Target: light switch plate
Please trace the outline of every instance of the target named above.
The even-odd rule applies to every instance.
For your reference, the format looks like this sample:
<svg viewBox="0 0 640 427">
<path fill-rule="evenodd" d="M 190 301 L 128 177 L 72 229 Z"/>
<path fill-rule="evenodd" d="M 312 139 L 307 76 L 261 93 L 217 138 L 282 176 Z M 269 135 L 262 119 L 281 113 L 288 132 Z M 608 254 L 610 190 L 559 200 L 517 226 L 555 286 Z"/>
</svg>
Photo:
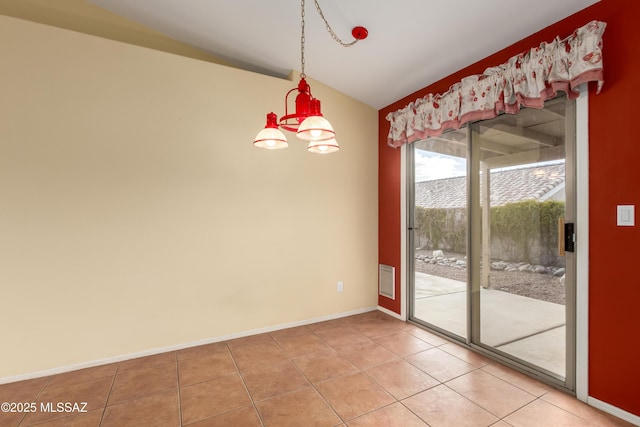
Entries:
<svg viewBox="0 0 640 427">
<path fill-rule="evenodd" d="M 635 205 L 617 205 L 617 226 L 635 226 Z"/>
</svg>

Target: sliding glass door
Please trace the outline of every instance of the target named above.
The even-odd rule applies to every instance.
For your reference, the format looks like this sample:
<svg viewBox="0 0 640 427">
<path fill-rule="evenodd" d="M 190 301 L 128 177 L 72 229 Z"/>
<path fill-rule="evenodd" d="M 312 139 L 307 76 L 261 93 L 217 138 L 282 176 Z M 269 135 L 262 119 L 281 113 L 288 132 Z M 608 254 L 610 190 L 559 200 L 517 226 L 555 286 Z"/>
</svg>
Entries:
<svg viewBox="0 0 640 427">
<path fill-rule="evenodd" d="M 575 303 L 575 264 L 571 247 L 565 248 L 565 223 L 573 224 L 575 216 L 574 168 L 575 126 L 575 103 L 563 97 L 548 101 L 543 109 L 524 109 L 514 115 L 504 115 L 472 124 L 468 127 L 414 143 L 409 149 L 410 189 L 409 193 L 410 319 L 529 371 L 534 371 L 554 382 L 571 389 L 574 381 Z M 569 247 L 573 236 L 567 227 Z"/>
</svg>

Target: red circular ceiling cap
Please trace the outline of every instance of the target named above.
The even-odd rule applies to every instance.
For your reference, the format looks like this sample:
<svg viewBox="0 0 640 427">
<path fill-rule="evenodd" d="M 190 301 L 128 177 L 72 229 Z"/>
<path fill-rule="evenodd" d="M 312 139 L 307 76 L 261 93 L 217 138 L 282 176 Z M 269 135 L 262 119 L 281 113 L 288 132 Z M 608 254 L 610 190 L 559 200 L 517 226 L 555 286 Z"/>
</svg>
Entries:
<svg viewBox="0 0 640 427">
<path fill-rule="evenodd" d="M 352 28 L 352 36 L 357 40 L 362 40 L 366 39 L 368 35 L 368 31 L 365 27 L 359 26 Z"/>
</svg>

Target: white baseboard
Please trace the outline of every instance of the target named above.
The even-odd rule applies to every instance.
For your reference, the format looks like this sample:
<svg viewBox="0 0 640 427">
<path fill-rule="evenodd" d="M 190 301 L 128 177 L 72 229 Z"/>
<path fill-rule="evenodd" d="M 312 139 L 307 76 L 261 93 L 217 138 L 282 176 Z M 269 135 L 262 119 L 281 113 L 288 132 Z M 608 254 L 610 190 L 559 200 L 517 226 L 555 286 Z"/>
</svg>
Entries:
<svg viewBox="0 0 640 427">
<path fill-rule="evenodd" d="M 640 427 L 640 416 L 630 413 L 612 405 L 589 396 L 587 400 L 588 404 L 594 407 L 617 417 L 633 424 Z"/>
<path fill-rule="evenodd" d="M 404 316 L 398 314 L 398 313 L 392 311 L 381 306 L 378 306 L 377 309 L 382 312 L 386 314 L 396 318 L 403 321 L 406 321 L 406 319 L 402 317 Z"/>
<path fill-rule="evenodd" d="M 158 354 L 166 352 L 180 350 L 192 347 L 230 340 L 300 326 L 341 318 L 377 310 L 377 307 L 370 307 L 310 319 L 251 330 L 223 336 L 206 339 L 160 348 L 151 349 L 119 356 L 111 357 L 55 368 L 38 371 L 19 375 L 0 378 L 0 384 L 3 384 L 49 376 L 77 370 L 92 367 Z"/>
</svg>

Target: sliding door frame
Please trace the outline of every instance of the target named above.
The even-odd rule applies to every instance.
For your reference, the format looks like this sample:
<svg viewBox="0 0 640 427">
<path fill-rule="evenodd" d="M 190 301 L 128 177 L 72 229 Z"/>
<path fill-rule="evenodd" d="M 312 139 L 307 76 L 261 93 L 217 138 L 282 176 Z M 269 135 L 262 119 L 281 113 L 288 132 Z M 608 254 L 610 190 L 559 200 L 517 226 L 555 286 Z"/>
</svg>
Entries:
<svg viewBox="0 0 640 427">
<path fill-rule="evenodd" d="M 573 375 L 567 370 L 565 384 L 559 384 L 546 376 L 540 376 L 538 372 L 494 353 L 471 343 L 480 332 L 471 330 L 471 318 L 468 319 L 468 332 L 466 342 L 436 330 L 435 332 L 498 360 L 502 361 L 543 381 L 564 387 L 571 381 L 573 390 L 579 400 L 587 402 L 589 398 L 588 378 L 589 360 L 588 326 L 589 322 L 588 312 L 589 308 L 589 253 L 588 249 L 589 233 L 589 174 L 588 87 L 585 83 L 579 87 L 580 94 L 575 103 L 575 140 L 573 158 L 575 162 L 575 218 L 579 228 L 576 240 L 575 267 L 575 295 L 566 297 L 575 298 L 573 332 L 575 343 L 573 351 L 567 353 L 567 359 L 571 358 L 575 366 Z M 401 295 L 402 301 L 400 318 L 424 327 L 425 325 L 413 319 L 414 277 L 414 257 L 415 243 L 413 230 L 414 226 L 413 207 L 415 203 L 414 186 L 414 148 L 403 145 L 401 149 L 401 171 L 400 175 L 401 207 Z M 472 292 L 468 292 L 468 308 L 473 306 Z M 468 287 L 479 280 L 472 280 L 470 271 Z M 468 254 L 473 250 L 472 246 L 468 246 Z M 477 270 L 479 275 L 479 266 L 468 270 Z M 468 150 L 472 150 L 472 144 L 468 144 Z M 470 160 L 467 167 L 472 168 Z M 469 261 L 475 257 L 468 256 Z M 470 213 L 469 218 L 475 217 Z M 471 132 L 470 125 L 467 132 Z M 471 239 L 470 232 L 467 239 Z"/>
</svg>

